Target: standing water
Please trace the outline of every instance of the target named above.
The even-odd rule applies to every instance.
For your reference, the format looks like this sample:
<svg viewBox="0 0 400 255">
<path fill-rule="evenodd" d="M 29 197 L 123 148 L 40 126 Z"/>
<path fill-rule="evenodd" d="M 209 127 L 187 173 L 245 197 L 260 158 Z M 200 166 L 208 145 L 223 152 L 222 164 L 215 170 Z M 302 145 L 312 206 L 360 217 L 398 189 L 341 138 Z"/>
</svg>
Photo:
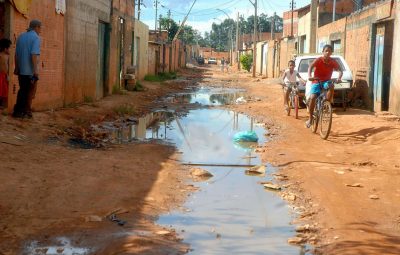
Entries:
<svg viewBox="0 0 400 255">
<path fill-rule="evenodd" d="M 205 182 L 195 183 L 201 189 L 190 197 L 184 206 L 185 210 L 175 211 L 159 218 L 158 223 L 175 229 L 191 247 L 191 254 L 272 254 L 276 255 L 305 254 L 301 247 L 288 245 L 286 240 L 294 235 L 294 227 L 289 224 L 291 218 L 287 204 L 275 193 L 264 189 L 260 182 L 271 181 L 271 174 L 276 170 L 267 164 L 266 175 L 256 176 L 245 175 L 245 170 L 252 165 L 265 165 L 253 151 L 256 144 L 245 146 L 233 142 L 233 137 L 237 132 L 246 131 L 255 131 L 259 139 L 258 144 L 266 143 L 264 127 L 247 116 L 228 110 L 212 108 L 190 110 L 187 115 L 179 118 L 173 118 L 169 124 L 165 123 L 163 138 L 173 142 L 182 154 L 182 160 L 185 164 L 200 166 L 214 175 Z M 199 102 L 204 105 L 214 105 L 218 102 L 226 102 L 226 96 L 208 94 L 203 91 L 191 98 L 190 103 Z"/>
</svg>

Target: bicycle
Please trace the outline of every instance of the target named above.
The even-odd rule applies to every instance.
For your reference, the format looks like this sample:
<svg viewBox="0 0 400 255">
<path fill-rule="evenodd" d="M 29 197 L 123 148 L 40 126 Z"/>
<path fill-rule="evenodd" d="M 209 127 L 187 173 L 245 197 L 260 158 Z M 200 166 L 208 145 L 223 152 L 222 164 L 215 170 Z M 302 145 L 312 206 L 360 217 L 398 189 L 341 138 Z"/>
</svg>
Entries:
<svg viewBox="0 0 400 255">
<path fill-rule="evenodd" d="M 288 89 L 290 88 L 291 90 L 289 94 L 288 106 L 290 106 L 287 109 L 287 115 L 290 116 L 290 112 L 292 108 L 293 109 L 295 110 L 295 118 L 298 119 L 298 115 L 299 103 L 299 89 L 298 87 L 299 83 L 297 82 L 289 82 L 291 83 L 287 83 L 286 85 Z"/>
<path fill-rule="evenodd" d="M 334 84 L 338 80 L 334 79 L 322 82 L 317 78 L 310 78 L 310 80 L 317 80 L 321 90 L 321 94 L 317 97 L 311 122 L 311 130 L 313 133 L 317 133 L 318 126 L 320 126 L 320 135 L 322 139 L 326 140 L 328 137 L 331 129 L 332 123 L 332 112 L 333 112 L 331 103 L 327 100 L 326 95 L 327 91 L 324 87 L 323 84 L 327 82 L 329 84 Z"/>
</svg>

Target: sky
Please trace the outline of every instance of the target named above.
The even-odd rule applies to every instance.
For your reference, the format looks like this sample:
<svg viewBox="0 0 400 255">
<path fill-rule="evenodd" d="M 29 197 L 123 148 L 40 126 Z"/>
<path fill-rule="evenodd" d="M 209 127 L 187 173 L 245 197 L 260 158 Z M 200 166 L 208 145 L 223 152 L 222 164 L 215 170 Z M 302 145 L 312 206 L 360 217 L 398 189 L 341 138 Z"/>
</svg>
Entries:
<svg viewBox="0 0 400 255">
<path fill-rule="evenodd" d="M 250 1 L 251 0 L 196 0 L 196 1 L 185 25 L 189 25 L 203 33 L 206 31 L 210 32 L 212 23 L 219 23 L 229 17 L 236 20 L 237 14 L 238 12 L 246 18 L 249 16 L 254 15 L 254 7 Z M 168 10 L 171 10 L 171 17 L 176 23 L 180 24 L 186 15 L 194 1 L 195 0 L 159 0 L 157 16 L 162 15 L 166 18 Z M 258 0 L 258 14 L 264 13 L 269 16 L 276 12 L 278 16 L 282 16 L 284 11 L 290 10 L 290 6 L 291 0 Z M 155 13 L 154 0 L 140 0 L 145 4 L 141 8 L 140 20 L 149 26 L 149 29 L 154 29 L 155 25 Z M 310 3 L 310 0 L 297 0 L 295 3 L 295 8 L 300 8 Z"/>
</svg>

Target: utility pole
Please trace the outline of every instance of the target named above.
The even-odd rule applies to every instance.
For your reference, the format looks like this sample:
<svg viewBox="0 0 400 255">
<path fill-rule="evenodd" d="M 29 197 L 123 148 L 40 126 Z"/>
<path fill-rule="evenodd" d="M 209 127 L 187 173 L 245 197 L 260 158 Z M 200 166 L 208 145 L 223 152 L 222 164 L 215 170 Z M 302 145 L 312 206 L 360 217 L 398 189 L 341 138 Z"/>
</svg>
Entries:
<svg viewBox="0 0 400 255">
<path fill-rule="evenodd" d="M 251 0 L 249 0 L 253 5 L 255 9 L 254 23 L 254 27 L 253 44 L 253 70 L 252 77 L 256 77 L 256 64 L 257 50 L 256 46 L 257 42 L 257 6 L 257 0 L 254 0 L 254 4 Z"/>
<path fill-rule="evenodd" d="M 336 19 L 336 0 L 334 0 L 333 3 L 333 14 L 332 21 L 333 23 Z"/>
<path fill-rule="evenodd" d="M 317 14 L 318 8 L 318 0 L 311 0 L 311 13 L 310 32 L 310 42 L 309 49 L 308 53 L 316 53 L 316 36 L 318 23 L 317 19 L 318 13 Z"/>
<path fill-rule="evenodd" d="M 272 19 L 271 30 L 271 39 L 274 40 L 275 38 L 275 22 L 276 12 L 274 12 L 274 15 Z"/>
<path fill-rule="evenodd" d="M 293 32 L 294 26 L 294 19 L 293 14 L 294 16 L 293 12 L 294 14 L 294 7 L 295 3 L 294 0 L 292 0 L 291 3 L 290 8 L 291 6 L 291 37 L 293 37 L 294 31 Z"/>
<path fill-rule="evenodd" d="M 159 0 L 154 0 L 155 12 L 155 26 L 154 30 L 156 34 L 157 32 L 157 22 L 158 6 Z"/>
<path fill-rule="evenodd" d="M 136 19 L 140 20 L 141 6 L 141 0 L 138 0 L 138 18 Z"/>
<path fill-rule="evenodd" d="M 240 70 L 240 60 L 239 43 L 239 11 L 237 14 L 236 34 L 236 54 L 237 60 L 238 70 Z"/>
</svg>

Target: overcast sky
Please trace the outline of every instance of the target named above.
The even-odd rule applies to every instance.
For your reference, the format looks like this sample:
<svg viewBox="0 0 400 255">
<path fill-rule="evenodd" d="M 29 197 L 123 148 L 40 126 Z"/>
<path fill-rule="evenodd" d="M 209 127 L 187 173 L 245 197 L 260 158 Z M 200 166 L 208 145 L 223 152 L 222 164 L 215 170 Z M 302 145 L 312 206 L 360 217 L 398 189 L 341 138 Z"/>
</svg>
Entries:
<svg viewBox="0 0 400 255">
<path fill-rule="evenodd" d="M 250 16 L 254 14 L 254 7 L 250 2 L 250 0 L 197 0 L 190 14 L 186 24 L 202 32 L 209 31 L 211 30 L 211 25 L 213 22 L 218 23 L 222 20 L 226 19 L 228 17 L 221 11 L 216 10 L 220 9 L 224 11 L 232 18 L 236 20 L 237 12 L 246 17 Z M 159 2 L 158 15 L 161 14 L 165 17 L 167 16 L 168 9 L 170 9 L 172 19 L 179 23 L 181 22 L 189 10 L 194 0 L 158 0 Z M 290 9 L 290 4 L 291 0 L 258 0 L 258 14 L 263 13 L 271 15 L 275 12 L 282 17 L 282 13 Z M 147 8 L 142 7 L 140 20 L 150 26 L 149 29 L 154 29 L 155 25 L 155 15 L 154 0 L 142 0 L 146 7 Z M 297 0 L 295 5 L 296 9 L 302 7 L 310 3 L 310 0 Z"/>
</svg>

